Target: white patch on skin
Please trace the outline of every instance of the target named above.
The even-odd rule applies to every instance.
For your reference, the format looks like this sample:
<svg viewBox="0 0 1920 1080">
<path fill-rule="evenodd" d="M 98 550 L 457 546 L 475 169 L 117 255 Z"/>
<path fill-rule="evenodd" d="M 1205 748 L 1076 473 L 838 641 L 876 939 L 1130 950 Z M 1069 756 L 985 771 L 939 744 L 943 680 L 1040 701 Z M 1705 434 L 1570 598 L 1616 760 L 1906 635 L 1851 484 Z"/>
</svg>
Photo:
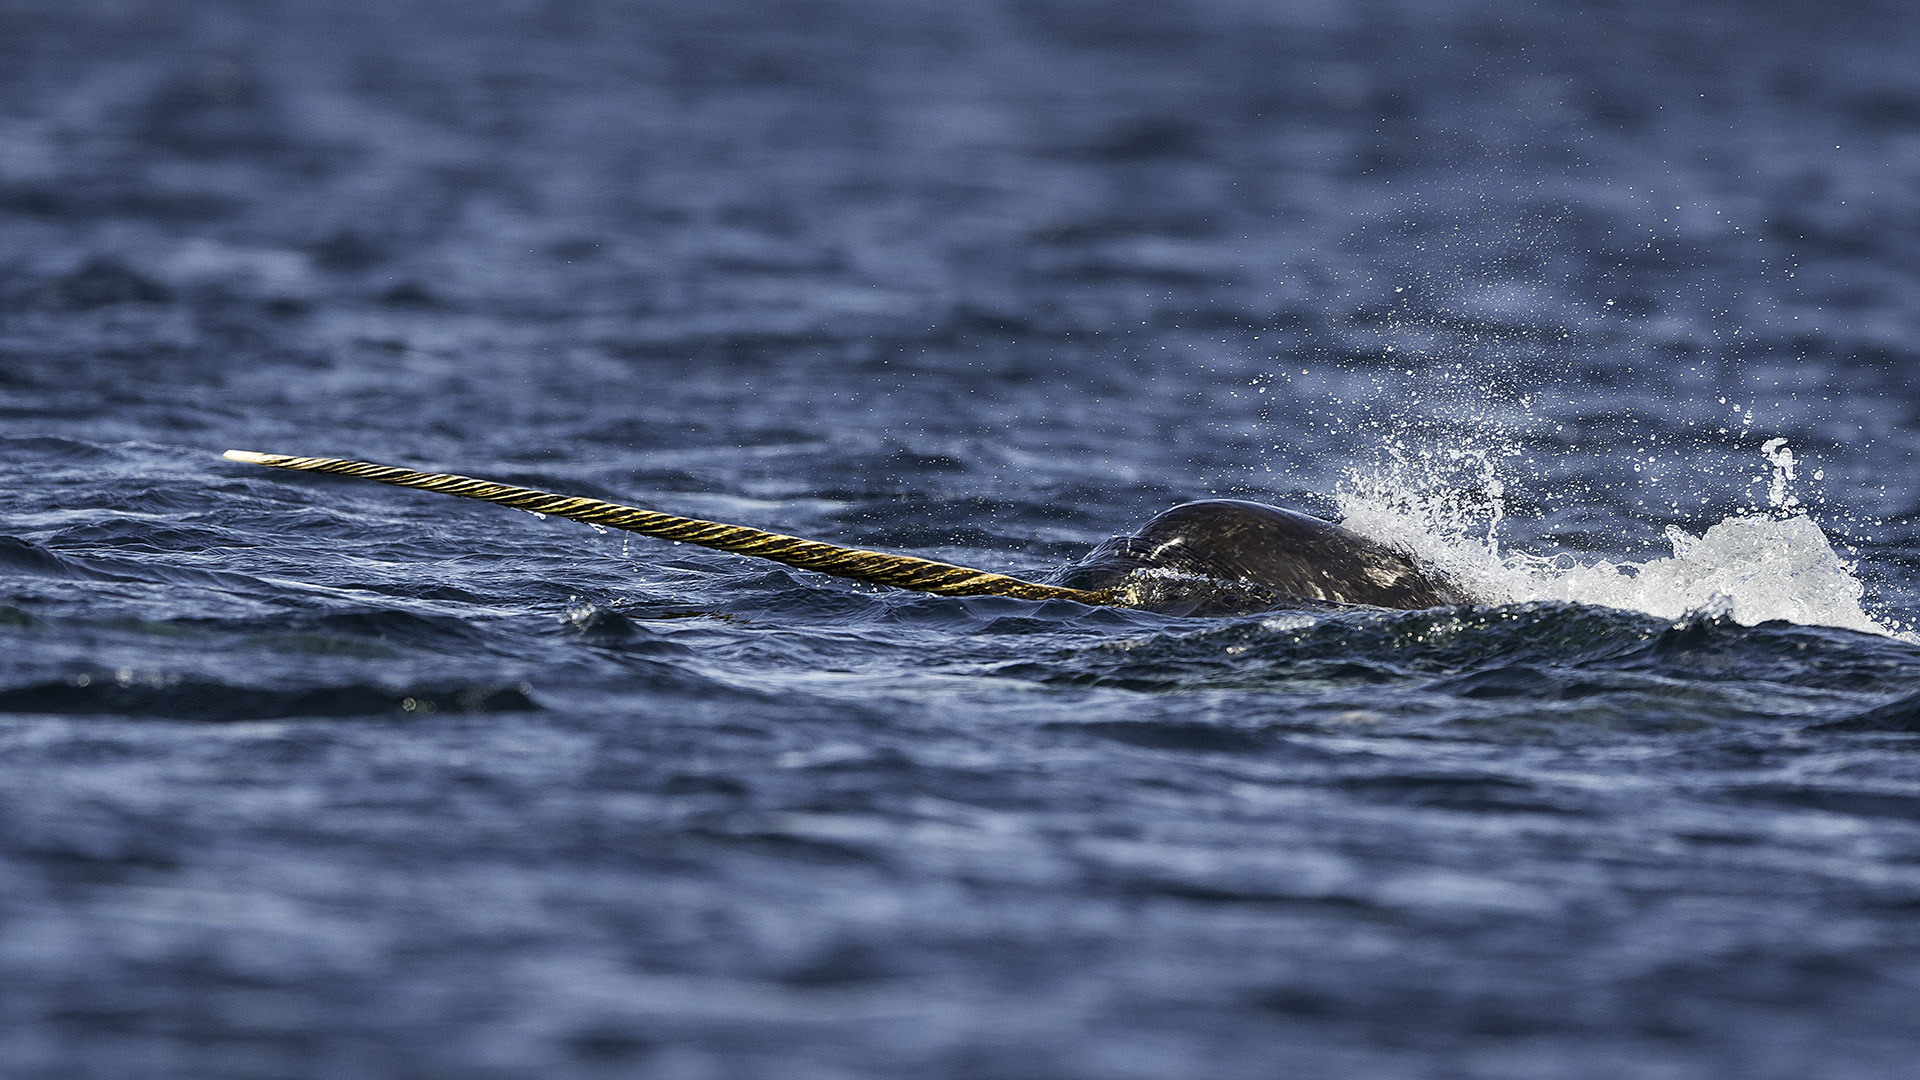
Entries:
<svg viewBox="0 0 1920 1080">
<path fill-rule="evenodd" d="M 1395 587 L 1401 585 L 1403 578 L 1402 571 L 1382 561 L 1369 560 L 1365 568 L 1365 573 L 1367 577 L 1373 584 L 1384 587 Z"/>
<path fill-rule="evenodd" d="M 1161 560 L 1162 556 L 1169 551 L 1185 544 L 1184 538 L 1176 537 L 1156 546 L 1152 551 L 1150 557 L 1156 560 Z"/>
</svg>

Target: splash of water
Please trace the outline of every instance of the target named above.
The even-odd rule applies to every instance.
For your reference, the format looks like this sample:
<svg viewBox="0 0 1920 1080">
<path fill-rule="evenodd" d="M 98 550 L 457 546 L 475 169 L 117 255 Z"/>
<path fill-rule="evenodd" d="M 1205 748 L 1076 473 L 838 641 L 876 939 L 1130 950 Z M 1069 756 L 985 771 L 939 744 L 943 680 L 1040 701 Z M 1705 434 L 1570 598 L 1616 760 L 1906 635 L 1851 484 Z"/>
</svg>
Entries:
<svg viewBox="0 0 1920 1080">
<path fill-rule="evenodd" d="M 1765 442 L 1761 448 L 1761 454 L 1769 462 L 1771 469 L 1768 497 L 1770 505 L 1778 510 L 1791 510 L 1799 505 L 1799 499 L 1791 493 L 1789 486 L 1797 477 L 1798 461 L 1788 445 L 1788 439 L 1776 437 Z"/>
<path fill-rule="evenodd" d="M 1674 554 L 1641 562 L 1601 560 L 1585 564 L 1566 554 L 1549 557 L 1502 550 L 1498 529 L 1505 517 L 1505 484 L 1499 477 L 1500 452 L 1456 447 L 1418 449 L 1391 438 L 1381 463 L 1351 474 L 1336 493 L 1344 525 L 1369 537 L 1408 552 L 1446 574 L 1482 602 L 1499 604 L 1546 600 L 1569 601 L 1620 608 L 1676 619 L 1691 612 L 1710 611 L 1750 625 L 1776 619 L 1889 635 L 1896 631 L 1862 609 L 1864 587 L 1793 493 L 1799 462 L 1783 438 L 1770 440 L 1760 450 L 1772 471 L 1767 508 L 1729 515 L 1697 536 L 1672 526 L 1665 533 Z"/>
</svg>

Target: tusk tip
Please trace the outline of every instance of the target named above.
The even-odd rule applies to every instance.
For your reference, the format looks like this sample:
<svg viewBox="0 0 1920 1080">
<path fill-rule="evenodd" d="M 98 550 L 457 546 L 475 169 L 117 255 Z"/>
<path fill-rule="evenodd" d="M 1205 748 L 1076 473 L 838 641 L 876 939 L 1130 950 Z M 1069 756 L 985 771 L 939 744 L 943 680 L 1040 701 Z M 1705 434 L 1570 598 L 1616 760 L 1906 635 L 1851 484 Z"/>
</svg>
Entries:
<svg viewBox="0 0 1920 1080">
<path fill-rule="evenodd" d="M 277 456 L 242 450 L 229 450 L 224 452 L 223 457 L 229 460 L 261 465 L 272 465 L 283 458 Z"/>
</svg>

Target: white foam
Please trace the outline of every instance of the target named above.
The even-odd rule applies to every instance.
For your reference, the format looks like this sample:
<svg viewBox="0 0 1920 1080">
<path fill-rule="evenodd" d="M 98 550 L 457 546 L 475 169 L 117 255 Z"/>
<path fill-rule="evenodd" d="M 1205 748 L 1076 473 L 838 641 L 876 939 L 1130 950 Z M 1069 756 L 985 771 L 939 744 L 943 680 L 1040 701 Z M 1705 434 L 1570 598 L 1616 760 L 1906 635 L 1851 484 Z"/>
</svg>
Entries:
<svg viewBox="0 0 1920 1080">
<path fill-rule="evenodd" d="M 1775 619 L 1889 635 L 1897 632 L 1862 609 L 1863 585 L 1791 491 L 1799 463 L 1783 439 L 1773 439 L 1761 451 L 1773 471 L 1768 508 L 1727 516 L 1697 536 L 1670 526 L 1666 533 L 1674 554 L 1642 561 L 1581 561 L 1567 554 L 1550 557 L 1502 550 L 1500 528 L 1505 516 L 1505 485 L 1499 478 L 1500 453 L 1456 448 L 1415 451 L 1403 442 L 1390 441 L 1382 464 L 1352 474 L 1337 492 L 1343 525 L 1433 565 L 1482 602 L 1572 601 L 1637 611 L 1668 619 L 1706 610 L 1749 625 Z"/>
</svg>

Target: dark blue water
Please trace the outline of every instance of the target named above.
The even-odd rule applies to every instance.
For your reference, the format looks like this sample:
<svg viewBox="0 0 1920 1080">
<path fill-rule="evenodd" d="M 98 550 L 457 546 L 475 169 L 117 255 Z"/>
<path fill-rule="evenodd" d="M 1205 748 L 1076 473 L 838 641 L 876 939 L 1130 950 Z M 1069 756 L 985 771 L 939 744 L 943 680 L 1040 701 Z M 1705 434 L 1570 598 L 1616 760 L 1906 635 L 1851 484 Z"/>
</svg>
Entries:
<svg viewBox="0 0 1920 1080">
<path fill-rule="evenodd" d="M 1920 1043 L 1920 648 L 1896 635 L 1920 616 L 1920 394 L 1910 384 L 1920 298 L 1920 18 L 1903 4 L 1137 3 L 11 3 L 0 6 L 0 1074 L 10 1077 L 1513 1077 L 1907 1077 Z M 1456 609 L 1184 619 L 1069 604 L 908 595 L 446 497 L 223 462 L 227 447 L 417 465 L 1036 576 L 1185 498 L 1245 496 L 1338 517 L 1467 575 L 1485 604 Z"/>
</svg>

